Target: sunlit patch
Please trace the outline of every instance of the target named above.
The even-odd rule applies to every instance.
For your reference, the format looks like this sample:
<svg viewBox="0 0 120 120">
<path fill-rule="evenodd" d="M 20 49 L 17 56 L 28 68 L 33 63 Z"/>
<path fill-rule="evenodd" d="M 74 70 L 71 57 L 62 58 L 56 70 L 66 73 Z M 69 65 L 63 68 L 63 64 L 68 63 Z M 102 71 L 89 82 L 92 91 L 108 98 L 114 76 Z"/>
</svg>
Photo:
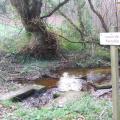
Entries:
<svg viewBox="0 0 120 120">
<path fill-rule="evenodd" d="M 64 72 L 58 83 L 58 87 L 60 91 L 70 91 L 71 90 L 76 91 L 80 91 L 82 88 L 82 81 L 80 79 L 76 79 L 76 76 L 72 75 L 68 74 L 70 73 Z"/>
</svg>

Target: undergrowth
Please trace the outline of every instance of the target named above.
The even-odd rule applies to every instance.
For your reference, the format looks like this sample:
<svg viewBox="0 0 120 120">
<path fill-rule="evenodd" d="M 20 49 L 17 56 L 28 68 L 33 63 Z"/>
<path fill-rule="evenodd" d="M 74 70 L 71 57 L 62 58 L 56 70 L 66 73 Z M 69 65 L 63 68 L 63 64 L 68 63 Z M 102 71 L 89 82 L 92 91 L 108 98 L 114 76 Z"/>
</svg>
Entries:
<svg viewBox="0 0 120 120">
<path fill-rule="evenodd" d="M 31 35 L 30 33 L 26 33 L 24 29 L 20 28 L 13 27 L 8 25 L 7 26 L 0 24 L 0 38 L 1 36 L 0 45 L 0 51 L 4 51 L 8 53 L 13 53 L 17 54 L 22 48 L 28 45 L 31 39 Z M 58 37 L 59 41 L 60 49 L 63 51 L 70 53 L 79 52 L 85 54 L 90 54 L 91 56 L 91 51 L 90 44 L 85 44 L 87 45 L 80 43 L 73 43 L 66 40 L 64 38 Z M 68 38 L 68 40 L 75 42 L 80 42 L 80 36 L 78 32 L 77 32 L 72 28 L 67 25 L 64 25 L 61 29 L 59 28 L 55 28 L 55 26 L 53 26 L 48 30 L 54 31 L 52 30 L 56 29 L 57 34 L 61 34 L 67 38 Z M 105 51 L 107 50 L 100 48 L 102 47 L 96 47 L 95 50 L 95 56 L 96 56 L 102 59 L 110 60 L 110 55 L 109 51 Z M 29 59 L 29 56 L 23 58 L 19 60 L 24 61 L 26 61 L 26 59 Z"/>
<path fill-rule="evenodd" d="M 28 109 L 20 105 L 20 102 L 18 106 L 17 104 L 17 109 L 13 111 L 12 115 L 11 113 L 7 113 L 3 120 L 76 120 L 82 116 L 87 120 L 112 120 L 112 103 L 109 101 L 103 100 L 99 100 L 87 94 L 87 95 L 84 96 L 79 100 L 75 102 L 71 103 L 67 105 L 63 108 L 60 108 L 54 107 L 50 109 L 46 108 L 42 109 L 34 108 L 30 108 Z M 10 107 L 11 103 L 10 101 L 10 104 L 7 102 L 8 107 Z M 5 104 L 7 103 L 2 103 Z"/>
</svg>

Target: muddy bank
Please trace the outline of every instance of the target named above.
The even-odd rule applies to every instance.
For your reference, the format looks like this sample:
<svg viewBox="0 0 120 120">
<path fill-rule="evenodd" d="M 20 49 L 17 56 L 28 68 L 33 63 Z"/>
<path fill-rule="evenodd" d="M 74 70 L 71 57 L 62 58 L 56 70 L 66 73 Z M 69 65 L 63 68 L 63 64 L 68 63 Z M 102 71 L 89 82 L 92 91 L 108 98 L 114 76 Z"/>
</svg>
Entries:
<svg viewBox="0 0 120 120">
<path fill-rule="evenodd" d="M 52 106 L 53 107 L 57 105 L 59 108 L 59 104 L 61 107 L 61 101 L 63 100 L 62 106 L 68 102 L 74 100 L 72 98 L 64 94 L 67 93 L 72 93 L 69 91 L 76 91 L 73 93 L 75 93 L 77 97 L 75 98 L 80 98 L 81 94 L 85 92 L 87 92 L 96 97 L 104 98 L 107 99 L 111 99 L 111 88 L 107 88 L 105 91 L 105 88 L 100 88 L 100 90 L 97 90 L 94 85 L 93 87 L 91 84 L 87 84 L 90 82 L 94 84 L 102 85 L 108 83 L 110 83 L 110 69 L 108 68 L 99 68 L 95 69 L 66 69 L 62 71 L 59 71 L 60 76 L 61 75 L 59 79 L 48 78 L 44 79 L 35 80 L 30 83 L 33 84 L 38 84 L 46 86 L 49 89 L 43 93 L 36 93 L 32 96 L 22 101 L 22 104 L 27 107 L 36 107 L 40 108 L 45 106 L 48 107 Z M 22 84 L 28 83 L 26 81 L 22 81 Z M 67 76 L 64 76 L 65 73 L 67 73 Z M 84 76 L 82 79 L 79 77 Z M 77 94 L 78 93 L 80 94 Z"/>
<path fill-rule="evenodd" d="M 88 87 L 86 83 L 86 81 L 89 81 L 94 83 L 99 82 L 99 84 L 101 84 L 105 82 L 109 82 L 111 78 L 110 74 L 110 70 L 111 71 L 109 67 L 95 68 L 92 67 L 88 68 L 90 69 L 79 66 L 76 62 L 70 61 L 44 61 L 36 60 L 34 59 L 27 62 L 21 62 L 20 63 L 21 59 L 16 59 L 14 55 L 9 55 L 11 56 L 4 54 L 6 55 L 1 56 L 0 61 L 0 71 L 1 69 L 0 75 L 2 79 L 4 82 L 4 87 L 2 87 L 3 85 L 1 84 L 0 92 L 2 93 L 4 92 L 5 93 L 12 90 L 20 88 L 21 86 L 31 84 L 43 85 L 47 87 L 47 91 L 46 91 L 43 93 L 36 92 L 36 93 L 26 99 L 22 101 L 22 105 L 28 107 L 36 107 L 40 108 L 52 101 L 54 101 L 62 92 L 57 88 L 59 88 L 58 84 L 62 75 L 67 72 L 69 75 L 68 84 L 66 79 L 66 83 L 60 83 L 64 90 L 67 88 L 69 88 L 69 90 L 75 90 L 73 89 L 77 86 L 75 84 L 81 84 L 81 81 L 78 81 L 82 79 L 83 84 L 82 85 L 85 86 L 84 91 L 88 91 L 90 92 L 91 87 Z M 9 90 L 3 91 L 7 86 L 8 83 L 9 85 Z M 95 91 L 93 86 L 91 90 Z M 79 85 L 78 88 L 78 90 L 80 85 Z M 81 87 L 80 90 L 82 90 Z M 98 92 L 97 95 L 99 94 Z M 76 81 L 77 79 L 77 83 Z M 14 89 L 13 88 L 14 85 Z"/>
<path fill-rule="evenodd" d="M 38 60 L 34 58 L 29 58 L 29 56 L 21 56 L 13 54 L 9 54 L 4 52 L 1 52 L 0 55 L 0 67 L 1 75 L 2 79 L 14 81 L 23 80 L 31 81 L 39 79 L 48 78 L 55 78 L 53 79 L 59 78 L 59 76 L 58 72 L 66 69 L 87 68 L 101 67 L 105 66 L 109 66 L 108 61 L 104 62 L 97 59 L 88 57 L 87 59 L 83 61 L 83 58 L 78 60 L 74 60 L 70 55 L 67 59 L 62 59 L 62 58 L 58 60 L 47 61 L 43 60 Z"/>
<path fill-rule="evenodd" d="M 38 60 L 32 58 L 20 56 L 16 56 L 15 54 L 11 54 L 3 52 L 0 52 L 0 76 L 1 88 L 3 88 L 1 91 L 5 91 L 6 88 L 8 88 L 13 89 L 10 87 L 10 83 L 11 83 L 11 86 L 13 86 L 12 84 L 16 84 L 14 86 L 18 87 L 19 85 L 20 87 L 22 86 L 17 83 L 34 84 L 32 83 L 46 85 L 49 87 L 56 87 L 56 84 L 58 80 L 63 72 L 68 72 L 71 74 L 78 74 L 78 73 L 84 76 L 89 72 L 94 70 L 93 66 L 96 64 L 90 64 L 90 59 L 87 58 L 89 62 L 86 62 L 86 59 L 84 62 L 89 63 L 89 66 L 87 64 L 87 66 L 83 64 L 83 58 L 81 60 L 77 61 L 73 61 L 73 59 L 72 58 L 68 60 L 66 59 L 64 60 L 62 59 L 50 61 Z M 110 71 L 110 68 L 103 67 L 102 69 L 94 69 L 99 72 L 98 73 L 104 69 L 106 69 L 106 71 Z M 4 86 L 2 85 L 6 82 L 9 86 L 9 87 L 2 87 Z M 100 66 L 106 66 L 106 64 L 101 64 L 99 63 Z M 88 69 L 86 69 L 83 67 L 91 67 Z M 92 78 L 92 79 L 95 78 L 94 74 Z M 95 76 L 98 78 L 100 75 Z M 92 61 L 95 63 L 97 62 Z M 83 66 L 81 65 L 82 63 L 83 65 Z"/>
</svg>

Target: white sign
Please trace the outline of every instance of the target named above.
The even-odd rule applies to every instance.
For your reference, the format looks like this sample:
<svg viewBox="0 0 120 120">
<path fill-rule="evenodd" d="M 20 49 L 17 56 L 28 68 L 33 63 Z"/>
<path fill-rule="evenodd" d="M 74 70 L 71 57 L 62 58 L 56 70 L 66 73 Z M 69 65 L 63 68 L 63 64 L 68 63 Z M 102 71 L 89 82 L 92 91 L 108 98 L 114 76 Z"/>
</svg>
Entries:
<svg viewBox="0 0 120 120">
<path fill-rule="evenodd" d="M 103 45 L 120 45 L 120 32 L 113 32 L 109 33 L 100 33 L 100 44 Z"/>
</svg>

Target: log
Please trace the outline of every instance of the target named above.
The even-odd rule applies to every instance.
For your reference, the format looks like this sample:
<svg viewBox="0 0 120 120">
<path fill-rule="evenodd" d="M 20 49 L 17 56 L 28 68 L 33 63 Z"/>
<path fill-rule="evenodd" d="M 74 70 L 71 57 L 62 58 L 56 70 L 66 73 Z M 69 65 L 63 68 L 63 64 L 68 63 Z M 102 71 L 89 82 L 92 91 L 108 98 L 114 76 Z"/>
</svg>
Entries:
<svg viewBox="0 0 120 120">
<path fill-rule="evenodd" d="M 112 87 L 112 83 L 111 82 L 102 84 L 93 83 L 91 82 L 87 82 L 87 85 L 92 87 L 93 89 L 94 87 L 94 90 L 107 89 L 111 89 Z"/>
<path fill-rule="evenodd" d="M 96 90 L 103 89 L 111 89 L 112 87 L 112 85 L 108 84 L 105 84 L 101 85 L 95 85 Z"/>
<path fill-rule="evenodd" d="M 9 100 L 16 101 L 20 101 L 28 97 L 33 94 L 34 94 L 35 91 L 43 92 L 45 90 L 45 86 L 39 85 L 28 85 L 30 86 L 26 86 L 16 91 L 12 91 L 3 95 L 0 95 L 1 97 L 0 96 L 0 101 Z"/>
</svg>

